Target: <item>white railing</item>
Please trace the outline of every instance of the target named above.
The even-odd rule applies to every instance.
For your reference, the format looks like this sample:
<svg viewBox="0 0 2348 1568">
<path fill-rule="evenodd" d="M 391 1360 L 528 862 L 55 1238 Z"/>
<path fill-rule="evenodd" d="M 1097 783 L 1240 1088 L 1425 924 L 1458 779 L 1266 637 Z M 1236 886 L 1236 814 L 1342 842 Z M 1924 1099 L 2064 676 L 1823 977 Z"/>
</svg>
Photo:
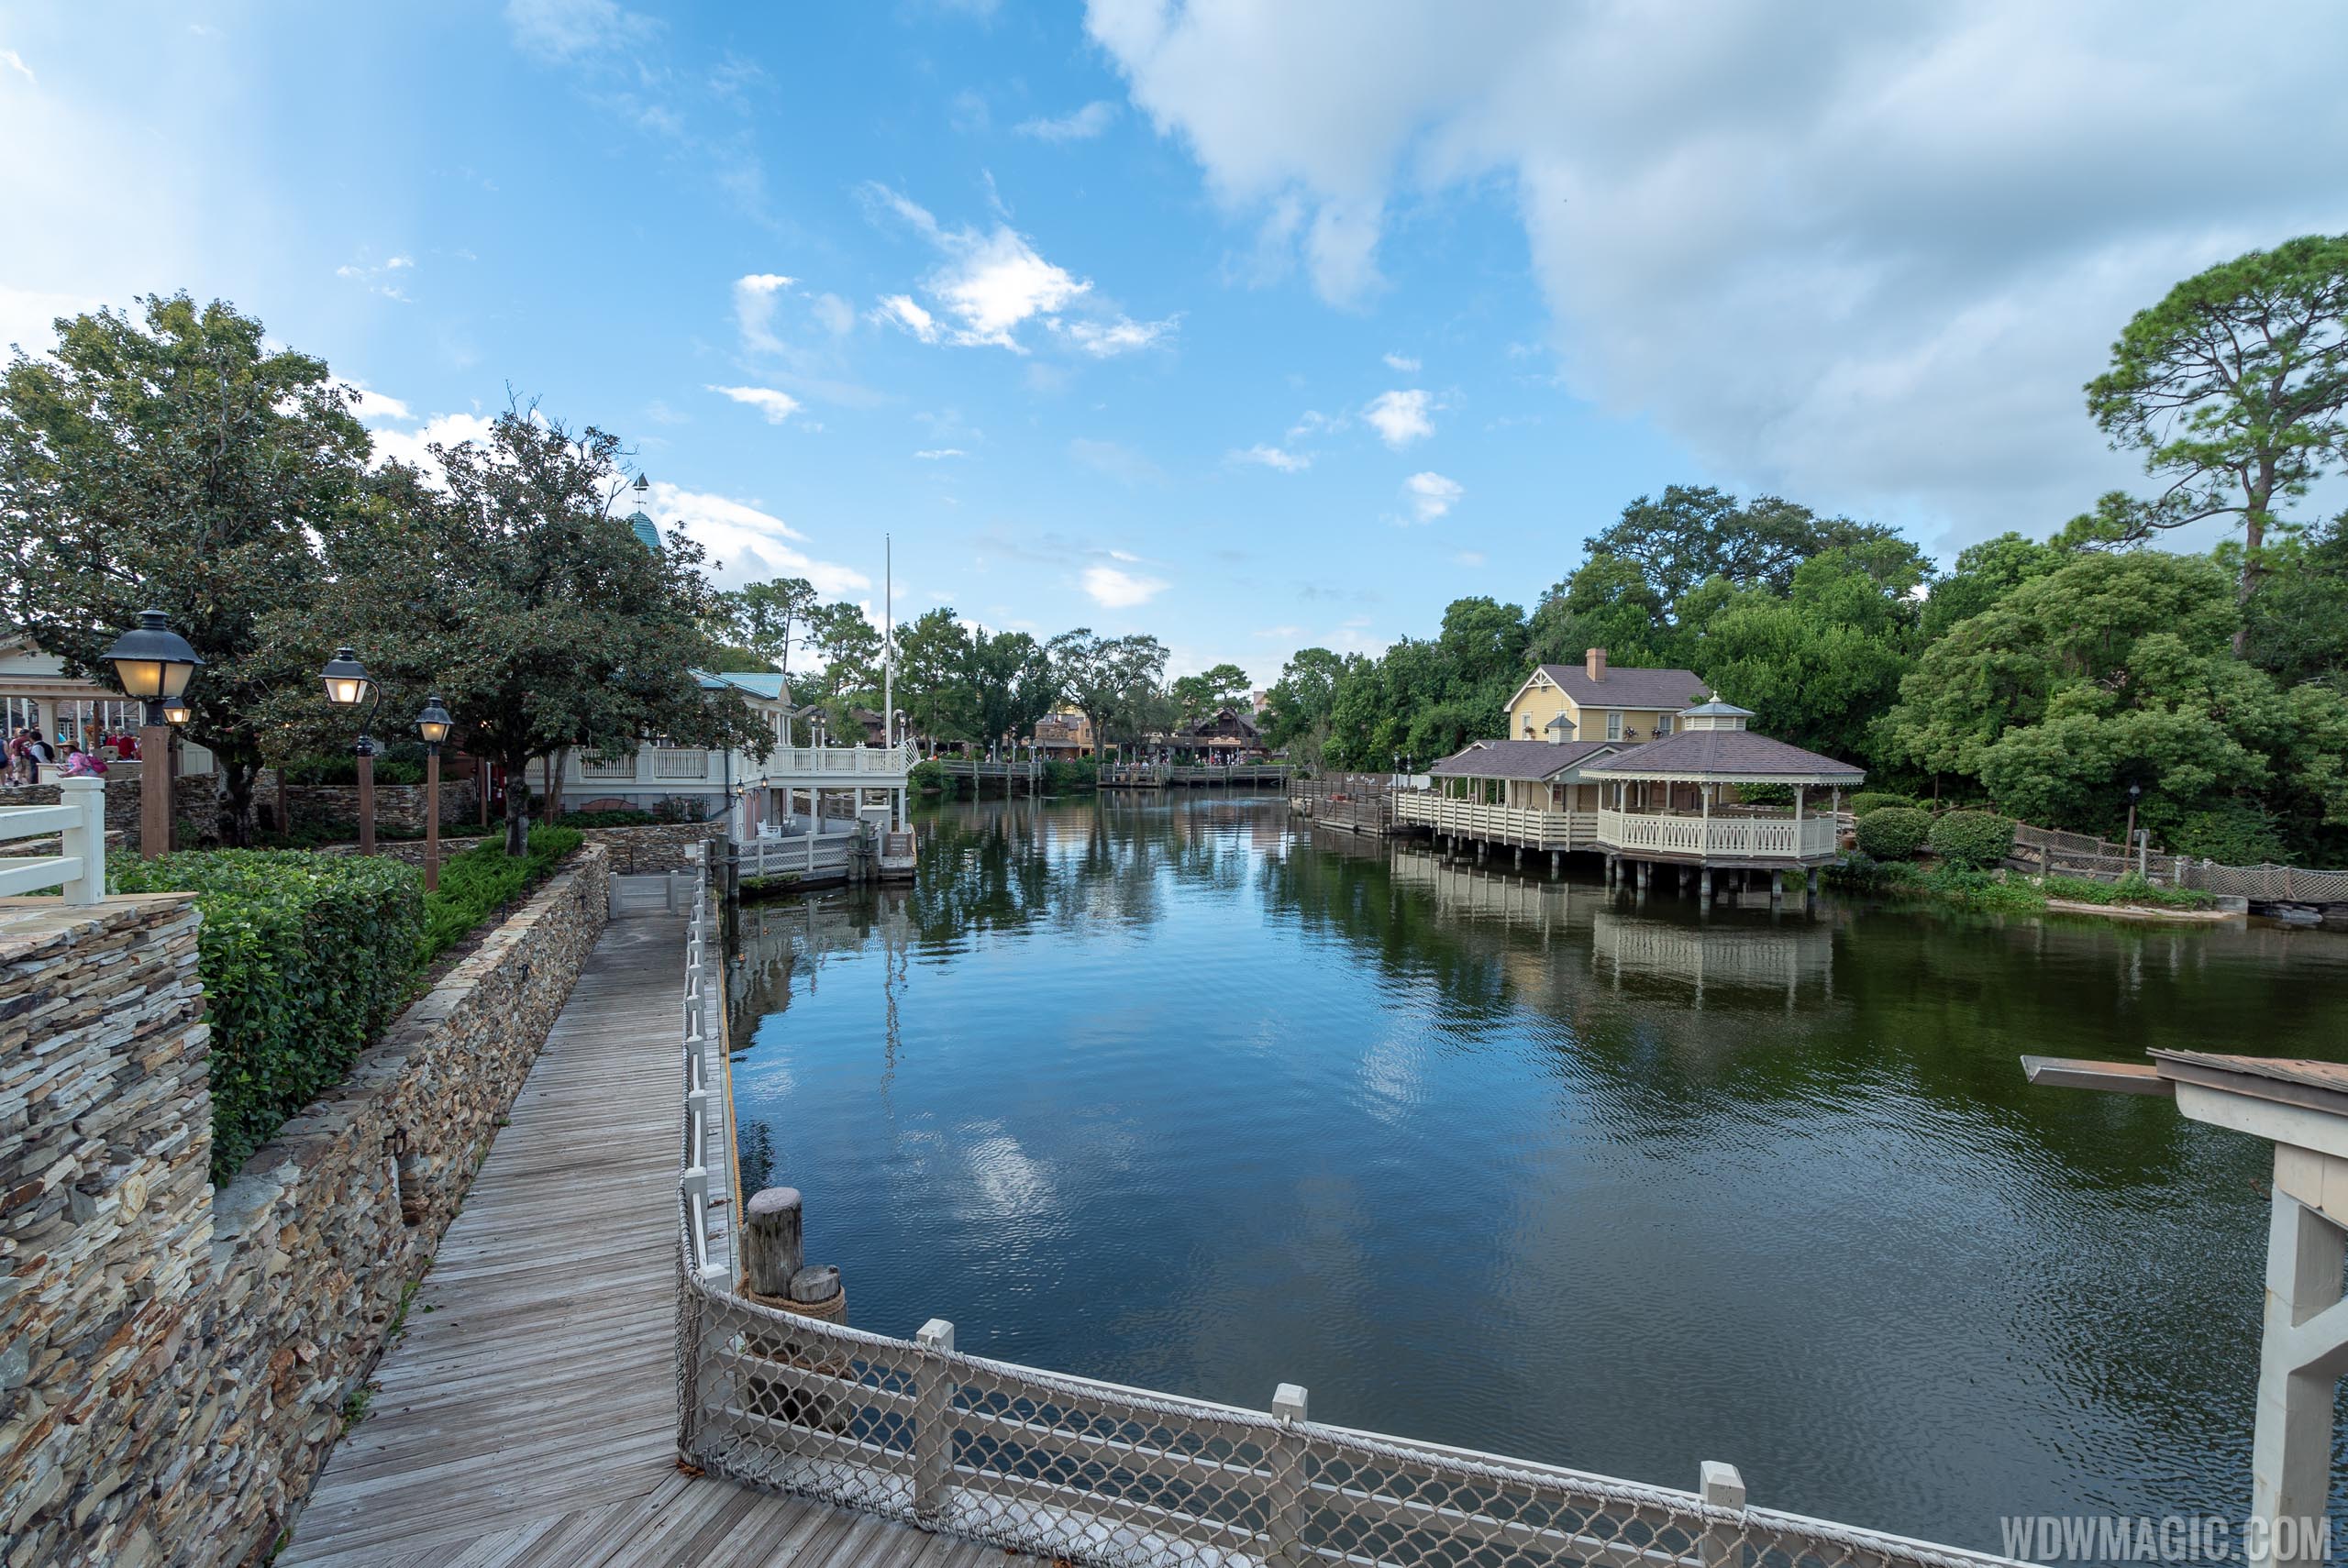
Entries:
<svg viewBox="0 0 2348 1568">
<path fill-rule="evenodd" d="M 1755 859 L 1808 859 L 1831 857 L 1836 851 L 1837 821 L 1831 813 L 1797 820 L 1790 816 L 1733 815 L 1713 816 L 1617 812 L 1610 809 L 1597 812 L 1597 843 L 1602 847 L 1618 851 Z"/>
<path fill-rule="evenodd" d="M 1487 805 L 1420 791 L 1401 791 L 1393 795 L 1395 820 L 1425 825 L 1438 832 L 1541 849 L 1564 850 L 1592 847 L 1598 841 L 1597 813 Z"/>
<path fill-rule="evenodd" d="M 704 750 L 673 749 L 660 749 L 654 753 L 654 778 L 664 779 L 703 779 L 709 777 L 711 754 Z"/>
<path fill-rule="evenodd" d="M 737 844 L 739 874 L 745 878 L 795 874 L 804 877 L 845 871 L 849 864 L 850 847 L 856 836 L 853 833 L 783 834 L 760 834 Z"/>
<path fill-rule="evenodd" d="M 899 778 L 919 760 L 911 741 L 893 746 L 777 747 L 759 766 L 768 780 L 827 776 L 874 776 Z"/>
<path fill-rule="evenodd" d="M 98 903 L 105 893 L 105 840 L 104 781 L 94 778 L 68 778 L 58 780 L 61 799 L 57 804 L 0 809 L 0 843 L 58 838 L 59 854 L 0 857 L 0 896 L 19 896 L 59 886 L 66 903 L 83 905 Z"/>
<path fill-rule="evenodd" d="M 635 779 L 637 775 L 637 757 L 632 754 L 616 759 L 598 759 L 591 756 L 580 758 L 577 775 L 582 780 L 616 779 Z"/>
<path fill-rule="evenodd" d="M 710 999 L 703 992 L 703 959 L 708 935 L 708 875 L 705 862 L 696 865 L 692 918 L 688 927 L 682 1011 L 684 1137 L 680 1194 L 684 1230 L 685 1264 L 694 1279 L 709 1288 L 731 1285 L 731 1264 L 720 1254 L 712 1219 L 712 1179 L 708 1160 L 714 1132 L 719 1132 L 720 1156 L 726 1108 L 719 1102 L 723 1080 L 712 1068 L 719 1043 L 712 1035 L 706 1016 Z"/>
</svg>

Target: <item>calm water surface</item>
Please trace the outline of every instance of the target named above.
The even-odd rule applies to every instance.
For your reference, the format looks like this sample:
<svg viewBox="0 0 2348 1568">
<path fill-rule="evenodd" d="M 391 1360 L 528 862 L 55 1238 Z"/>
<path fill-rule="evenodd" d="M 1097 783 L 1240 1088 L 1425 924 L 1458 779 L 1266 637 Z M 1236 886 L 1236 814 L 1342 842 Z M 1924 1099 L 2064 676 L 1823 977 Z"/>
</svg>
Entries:
<svg viewBox="0 0 2348 1568">
<path fill-rule="evenodd" d="M 1994 1551 L 2001 1514 L 2244 1511 L 2265 1225 L 2265 1145 L 2181 1120 L 2167 1100 L 2027 1088 L 2021 1053 L 2129 1057 L 2152 1045 L 2348 1058 L 2348 940 L 2333 933 L 1977 917 L 1827 900 L 1809 913 L 1609 895 L 1596 880 L 1520 877 L 1292 826 L 1276 799 L 1104 800 L 947 807 L 927 819 L 920 879 L 912 889 L 813 896 L 746 914 L 733 978 L 734 1079 L 748 1183 L 789 1182 L 806 1192 L 810 1259 L 841 1265 L 858 1325 L 899 1335 L 946 1316 L 967 1351 L 1262 1408 L 1280 1380 L 1307 1385 L 1317 1418 L 1691 1488 L 1703 1458 L 1737 1463 L 1756 1502 Z"/>
</svg>

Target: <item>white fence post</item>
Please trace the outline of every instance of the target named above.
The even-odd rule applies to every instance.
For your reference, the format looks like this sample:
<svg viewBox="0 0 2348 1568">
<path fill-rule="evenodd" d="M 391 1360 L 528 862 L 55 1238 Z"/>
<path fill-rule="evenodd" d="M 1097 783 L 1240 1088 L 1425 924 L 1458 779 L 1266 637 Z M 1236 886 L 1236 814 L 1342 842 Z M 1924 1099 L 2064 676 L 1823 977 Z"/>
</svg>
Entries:
<svg viewBox="0 0 2348 1568">
<path fill-rule="evenodd" d="M 95 778 L 68 778 L 60 779 L 61 803 L 78 808 L 77 820 L 61 834 L 61 854 L 79 859 L 80 872 L 62 885 L 63 900 L 69 904 L 84 905 L 100 902 L 105 894 L 105 864 L 104 781 Z"/>
<path fill-rule="evenodd" d="M 1746 1489 L 1739 1472 L 1733 1464 L 1717 1461 L 1703 1461 L 1700 1469 L 1700 1491 L 1704 1503 L 1742 1513 L 1746 1505 Z M 1709 1565 L 1727 1564 L 1735 1561 L 1738 1553 L 1734 1529 L 1718 1521 L 1707 1520 L 1699 1555 L 1702 1562 Z"/>
<path fill-rule="evenodd" d="M 916 1400 L 913 1445 L 914 1512 L 918 1521 L 932 1525 L 944 1511 L 952 1478 L 954 1378 L 946 1359 L 954 1352 L 954 1325 L 947 1320 L 932 1318 L 914 1336 L 923 1353 L 914 1367 Z"/>
<path fill-rule="evenodd" d="M 1304 1441 L 1293 1429 L 1307 1419 L 1308 1391 L 1301 1386 L 1281 1383 L 1276 1388 L 1270 1411 L 1281 1427 L 1268 1452 L 1269 1476 L 1267 1488 L 1267 1562 L 1278 1568 L 1301 1568 L 1306 1556 L 1301 1547 L 1306 1491 Z"/>
</svg>

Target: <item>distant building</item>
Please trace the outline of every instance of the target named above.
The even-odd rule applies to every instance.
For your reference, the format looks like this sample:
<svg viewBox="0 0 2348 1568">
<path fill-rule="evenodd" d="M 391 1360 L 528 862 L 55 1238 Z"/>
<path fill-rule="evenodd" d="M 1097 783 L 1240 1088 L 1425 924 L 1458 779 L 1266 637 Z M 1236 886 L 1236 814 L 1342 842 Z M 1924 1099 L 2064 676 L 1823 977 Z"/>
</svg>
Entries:
<svg viewBox="0 0 2348 1568">
<path fill-rule="evenodd" d="M 1034 729 L 1034 745 L 1050 758 L 1064 760 L 1094 756 L 1095 750 L 1090 721 L 1080 712 L 1063 711 L 1047 714 L 1037 720 Z"/>
<path fill-rule="evenodd" d="M 1704 681 L 1692 671 L 1677 668 L 1609 668 L 1607 649 L 1592 646 L 1580 666 L 1548 664 L 1538 666 L 1508 702 L 1508 739 L 1640 743 L 1672 734 L 1679 711 L 1702 701 L 1707 694 Z"/>
<path fill-rule="evenodd" d="M 26 635 L 0 634 L 0 718 L 6 724 L 0 735 L 12 734 L 20 728 L 33 728 L 53 742 L 61 734 L 73 743 L 102 734 L 138 730 L 143 719 L 143 707 L 111 688 L 85 677 L 67 675 L 61 657 L 44 653 Z M 215 761 L 205 747 L 182 743 L 178 770 L 184 775 L 214 772 Z"/>
<path fill-rule="evenodd" d="M 1259 759 L 1266 754 L 1259 732 L 1250 717 L 1226 705 L 1180 729 L 1171 737 L 1173 745 L 1222 762 Z"/>
</svg>

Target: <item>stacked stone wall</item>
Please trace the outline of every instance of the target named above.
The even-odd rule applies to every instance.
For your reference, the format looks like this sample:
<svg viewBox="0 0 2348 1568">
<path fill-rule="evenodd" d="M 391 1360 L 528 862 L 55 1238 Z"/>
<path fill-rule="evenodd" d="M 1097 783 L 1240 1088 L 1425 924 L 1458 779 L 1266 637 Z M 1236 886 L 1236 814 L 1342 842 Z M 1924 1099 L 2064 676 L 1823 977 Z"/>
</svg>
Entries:
<svg viewBox="0 0 2348 1568">
<path fill-rule="evenodd" d="M 0 1560 L 14 1568 L 102 1562 L 228 1568 L 264 1557 L 342 1430 L 347 1401 L 364 1381 L 603 928 L 612 856 L 591 845 L 401 1016 L 339 1084 L 287 1125 L 216 1195 L 208 1184 L 209 1109 L 193 906 L 182 896 L 120 900 L 72 912 L 52 900 L 0 900 Z"/>
</svg>

